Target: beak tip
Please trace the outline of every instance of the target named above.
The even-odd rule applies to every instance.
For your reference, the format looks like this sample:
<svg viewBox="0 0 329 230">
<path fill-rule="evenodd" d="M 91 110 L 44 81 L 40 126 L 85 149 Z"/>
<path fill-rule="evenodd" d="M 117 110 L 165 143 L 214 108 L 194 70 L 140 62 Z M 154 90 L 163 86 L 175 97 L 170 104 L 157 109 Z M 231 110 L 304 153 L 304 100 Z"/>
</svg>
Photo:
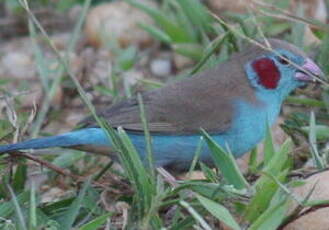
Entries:
<svg viewBox="0 0 329 230">
<path fill-rule="evenodd" d="M 318 78 L 322 78 L 325 76 L 321 69 L 320 68 L 315 62 L 308 58 L 307 58 L 302 68 L 307 71 L 306 73 L 300 72 L 297 73 L 296 76 L 297 79 L 303 81 L 310 81 L 315 83 L 319 81 Z"/>
</svg>

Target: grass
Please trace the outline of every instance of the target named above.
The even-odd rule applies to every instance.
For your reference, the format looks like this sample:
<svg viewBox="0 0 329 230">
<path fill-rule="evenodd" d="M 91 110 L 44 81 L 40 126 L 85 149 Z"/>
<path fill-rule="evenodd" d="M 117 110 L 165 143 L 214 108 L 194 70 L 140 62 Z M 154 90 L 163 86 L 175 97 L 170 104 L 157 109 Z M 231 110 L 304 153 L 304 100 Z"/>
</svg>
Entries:
<svg viewBox="0 0 329 230">
<path fill-rule="evenodd" d="M 45 31 L 29 9 L 26 1 L 20 1 L 18 7 L 26 11 L 29 17 L 30 35 L 41 82 L 46 95 L 28 134 L 33 137 L 38 135 L 46 118 L 50 113 L 50 100 L 65 78 L 72 82 L 82 100 L 115 145 L 123 170 L 119 169 L 111 162 L 100 163 L 97 157 L 76 151 L 63 149 L 60 155 L 39 156 L 47 165 L 54 165 L 62 168 L 55 173 L 50 169 L 41 169 L 48 177 L 47 186 L 57 187 L 60 182 L 62 193 L 57 200 L 53 198 L 48 202 L 43 202 L 44 191 L 39 191 L 33 182 L 29 185 L 29 167 L 36 166 L 22 156 L 0 156 L 0 229 L 116 229 L 217 229 L 224 224 L 234 229 L 278 229 L 301 212 L 302 208 L 328 204 L 327 201 L 308 202 L 308 197 L 302 198 L 297 197 L 289 190 L 294 186 L 303 184 L 292 180 L 289 176 L 295 169 L 292 154 L 302 142 L 309 142 L 308 158 L 313 160 L 315 165 L 319 170 L 327 167 L 327 153 L 324 146 L 328 140 L 328 104 L 329 92 L 324 83 L 322 93 L 314 98 L 301 98 L 298 94 L 290 97 L 288 102 L 296 106 L 303 106 L 300 113 L 294 112 L 285 122 L 283 128 L 290 136 L 280 147 L 275 145 L 269 128 L 264 143 L 264 159 L 259 161 L 257 155 L 262 153 L 255 148 L 250 156 L 247 172 L 243 174 L 238 167 L 229 150 L 224 150 L 203 130 L 200 145 L 207 144 L 212 151 L 216 170 L 211 169 L 205 165 L 196 163 L 198 153 L 190 170 L 199 165 L 205 177 L 203 180 L 186 179 L 181 181 L 174 179 L 165 172 L 154 168 L 152 162 L 152 139 L 147 129 L 142 98 L 138 96 L 139 105 L 148 147 L 148 168 L 144 165 L 126 133 L 123 129 L 114 130 L 104 121 L 97 116 L 94 107 L 80 83 L 69 68 L 67 55 L 73 51 L 76 46 L 86 14 L 91 2 L 86 0 L 83 5 L 83 12 L 74 29 L 67 52 L 64 56 L 60 54 Z M 156 39 L 172 50 L 193 60 L 197 63 L 193 69 L 188 71 L 187 77 L 192 73 L 196 73 L 228 58 L 248 39 L 260 38 L 264 35 L 285 37 L 292 42 L 303 46 L 300 36 L 306 25 L 299 22 L 281 21 L 257 13 L 242 15 L 228 15 L 226 19 L 212 17 L 204 6 L 195 1 L 195 4 L 188 4 L 184 1 L 166 0 L 160 9 L 155 9 L 133 0 L 128 0 L 130 4 L 150 15 L 156 21 L 155 25 L 139 24 Z M 140 51 L 136 47 L 120 48 L 115 45 L 115 41 L 109 41 L 109 48 L 115 55 L 114 68 L 110 81 L 117 82 L 125 71 L 133 69 Z M 50 81 L 47 65 L 42 58 L 42 49 L 37 41 L 40 36 L 45 40 L 56 55 L 59 66 L 56 72 L 56 80 Z M 16 103 L 12 111 L 17 120 L 11 122 L 16 125 L 13 129 L 6 119 L 0 119 L 0 137 L 11 138 L 10 128 L 14 134 L 22 127 L 30 123 L 29 116 L 14 112 L 20 105 Z M 327 75 L 329 71 L 328 61 L 329 37 L 325 28 L 317 31 L 317 35 L 321 41 L 320 51 L 316 58 Z M 116 99 L 120 97 L 120 84 L 113 84 L 113 88 L 99 87 L 95 89 Z M 292 214 L 287 216 L 288 203 L 296 200 L 300 206 Z M 11 97 L 10 93 L 5 91 L 6 82 L 0 83 L 1 92 L 5 98 Z M 134 89 L 128 89 L 125 94 L 128 98 Z M 311 107 L 315 112 L 308 113 L 307 106 Z M 322 24 L 316 21 L 315 25 L 321 28 Z M 276 28 L 274 31 L 267 28 Z"/>
</svg>

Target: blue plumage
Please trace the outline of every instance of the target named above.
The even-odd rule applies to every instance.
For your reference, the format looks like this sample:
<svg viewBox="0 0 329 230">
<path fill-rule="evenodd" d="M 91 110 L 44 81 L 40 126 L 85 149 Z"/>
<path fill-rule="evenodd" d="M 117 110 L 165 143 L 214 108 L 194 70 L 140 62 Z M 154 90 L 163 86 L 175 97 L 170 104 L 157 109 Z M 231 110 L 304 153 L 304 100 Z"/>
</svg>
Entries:
<svg viewBox="0 0 329 230">
<path fill-rule="evenodd" d="M 228 145 L 235 157 L 239 157 L 253 147 L 264 137 L 266 129 L 266 121 L 270 126 L 274 122 L 279 112 L 280 105 L 281 101 L 270 95 L 265 98 L 270 102 L 269 108 L 265 110 L 262 104 L 256 106 L 248 103 L 240 99 L 235 101 L 236 112 L 231 128 L 226 132 L 219 134 L 212 134 L 213 139 L 224 148 Z M 188 168 L 193 158 L 201 137 L 200 135 L 153 135 L 152 138 L 154 162 L 156 166 L 164 166 L 173 165 L 172 167 L 178 170 Z M 54 147 L 67 147 L 79 145 L 111 146 L 111 143 L 107 136 L 101 128 L 88 128 L 67 133 L 61 135 L 34 139 L 7 146 L 0 146 L 0 153 L 3 152 L 22 149 L 40 149 Z M 146 161 L 146 144 L 144 135 L 132 133 L 128 133 L 129 137 L 143 160 Z M 209 165 L 213 164 L 210 151 L 206 145 L 203 145 L 200 157 L 201 160 Z M 265 125 L 258 125 L 260 121 Z"/>
<path fill-rule="evenodd" d="M 21 142 L 15 144 L 0 146 L 0 153 L 6 152 L 23 149 L 39 149 L 55 147 L 67 147 L 71 146 L 89 144 L 108 145 L 108 142 L 104 135 L 100 128 L 90 128 L 88 129 L 84 129 L 70 132 L 56 136 L 52 136 L 48 137 L 34 139 Z"/>
</svg>

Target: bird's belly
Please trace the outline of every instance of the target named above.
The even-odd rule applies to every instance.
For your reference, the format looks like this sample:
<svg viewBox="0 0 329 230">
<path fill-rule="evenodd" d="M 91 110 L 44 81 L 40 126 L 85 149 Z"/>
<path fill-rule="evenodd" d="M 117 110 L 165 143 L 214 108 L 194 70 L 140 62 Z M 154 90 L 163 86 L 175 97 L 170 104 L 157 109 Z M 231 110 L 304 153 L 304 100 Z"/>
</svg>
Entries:
<svg viewBox="0 0 329 230">
<path fill-rule="evenodd" d="M 156 166 L 166 166 L 184 169 L 189 167 L 198 149 L 201 147 L 200 152 L 199 159 L 209 165 L 212 165 L 212 159 L 210 150 L 204 140 L 202 140 L 200 135 L 194 135 L 190 136 L 152 136 L 152 150 L 154 162 Z M 256 125 L 240 129 L 240 132 L 232 132 L 220 134 L 212 134 L 211 137 L 224 149 L 229 148 L 232 153 L 235 157 L 239 157 L 248 151 L 261 141 L 265 132 L 260 125 Z M 147 160 L 146 153 L 147 155 L 145 137 L 140 135 L 130 135 L 131 139 L 140 155 L 143 160 Z M 246 135 L 250 135 L 250 131 L 256 133 L 246 139 Z"/>
<path fill-rule="evenodd" d="M 259 143 L 264 137 L 266 133 L 267 126 L 269 127 L 275 122 L 280 110 L 280 106 L 275 105 L 275 101 L 271 104 L 252 105 L 242 101 L 238 101 L 235 103 L 236 107 L 236 113 L 231 126 L 229 130 L 221 135 L 217 137 L 215 135 L 214 139 L 220 142 L 220 139 L 223 139 L 228 146 L 235 157 L 239 157 L 245 153 L 249 151 Z"/>
<path fill-rule="evenodd" d="M 225 150 L 227 146 L 235 157 L 239 157 L 250 150 L 265 137 L 267 123 L 272 124 L 275 120 L 280 110 L 273 108 L 267 109 L 250 105 L 246 103 L 238 102 L 236 113 L 230 128 L 225 132 L 218 134 L 211 134 L 212 138 Z M 156 135 L 152 137 L 153 156 L 156 166 L 167 166 L 182 169 L 188 168 L 194 157 L 200 143 L 201 135 L 164 136 L 160 135 Z M 130 134 L 131 139 L 143 159 L 146 159 L 145 138 L 143 135 Z M 210 151 L 205 142 L 202 146 L 200 153 L 200 159 L 207 164 L 212 164 L 212 160 Z"/>
<path fill-rule="evenodd" d="M 267 124 L 273 124 L 279 112 L 280 104 L 268 103 L 269 106 L 257 106 L 249 104 L 240 100 L 235 103 L 235 111 L 230 128 L 224 132 L 218 133 L 219 134 L 212 133 L 211 136 L 221 147 L 225 149 L 229 148 L 232 153 L 235 157 L 239 157 L 252 149 L 255 145 L 259 143 L 265 135 Z M 152 149 L 154 162 L 156 166 L 161 166 L 172 167 L 178 170 L 183 169 L 188 169 L 200 144 L 201 135 L 152 135 Z M 146 141 L 144 135 L 136 134 L 127 132 L 130 138 L 143 161 L 146 161 Z M 111 146 L 112 144 L 108 142 L 108 139 L 104 132 L 99 133 L 99 128 L 95 129 L 91 128 L 88 132 L 89 136 L 92 136 L 95 140 L 88 138 L 91 143 L 89 144 L 97 143 L 100 145 L 107 145 Z M 203 141 L 200 153 L 199 159 L 207 164 L 212 165 L 212 160 L 211 153 L 205 142 Z M 93 135 L 91 131 L 95 131 L 97 135 Z M 275 100 L 271 100 L 271 102 L 275 102 Z"/>
</svg>

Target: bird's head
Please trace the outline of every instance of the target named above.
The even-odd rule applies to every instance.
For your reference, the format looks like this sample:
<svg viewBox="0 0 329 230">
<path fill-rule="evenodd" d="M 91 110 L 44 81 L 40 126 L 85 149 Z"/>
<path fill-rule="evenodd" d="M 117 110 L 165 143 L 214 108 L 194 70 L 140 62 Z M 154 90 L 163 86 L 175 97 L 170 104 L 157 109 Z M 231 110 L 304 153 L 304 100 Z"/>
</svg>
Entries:
<svg viewBox="0 0 329 230">
<path fill-rule="evenodd" d="M 258 91 L 278 93 L 283 97 L 287 96 L 290 92 L 298 87 L 303 86 L 307 83 L 315 81 L 317 76 L 323 75 L 321 69 L 302 51 L 298 48 L 284 41 L 275 39 L 268 39 L 273 51 L 267 51 L 258 47 L 252 49 L 248 49 L 250 53 L 246 55 L 250 58 L 245 67 L 247 75 L 252 86 Z"/>
</svg>

